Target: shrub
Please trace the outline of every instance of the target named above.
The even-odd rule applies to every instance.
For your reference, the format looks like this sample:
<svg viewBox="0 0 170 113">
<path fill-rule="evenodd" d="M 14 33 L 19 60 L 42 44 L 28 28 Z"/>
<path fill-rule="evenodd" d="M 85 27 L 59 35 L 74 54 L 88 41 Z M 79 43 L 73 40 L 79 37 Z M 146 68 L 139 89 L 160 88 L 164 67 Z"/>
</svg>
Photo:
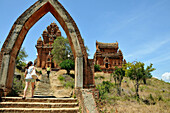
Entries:
<svg viewBox="0 0 170 113">
<path fill-rule="evenodd" d="M 103 81 L 101 84 L 97 85 L 97 89 L 99 90 L 99 96 L 101 99 L 105 99 L 107 94 L 110 93 L 111 86 L 113 86 L 113 84 L 111 82 L 107 81 Z"/>
<path fill-rule="evenodd" d="M 40 69 L 39 73 L 42 74 L 42 71 Z"/>
<path fill-rule="evenodd" d="M 158 101 L 163 101 L 163 99 L 162 95 L 158 95 Z"/>
<path fill-rule="evenodd" d="M 74 74 L 70 74 L 70 78 L 71 76 L 74 80 L 75 76 Z"/>
<path fill-rule="evenodd" d="M 153 102 L 154 100 L 154 99 L 151 93 L 149 97 Z"/>
<path fill-rule="evenodd" d="M 24 82 L 24 78 L 22 77 L 18 78 L 18 76 L 14 77 L 13 81 L 13 85 L 11 91 L 8 95 L 9 96 L 18 96 L 22 93 L 25 86 L 23 80 Z"/>
<path fill-rule="evenodd" d="M 105 79 L 105 77 L 103 76 L 98 77 L 101 79 Z"/>
<path fill-rule="evenodd" d="M 94 79 L 98 79 L 100 77 L 96 76 L 95 75 Z"/>
<path fill-rule="evenodd" d="M 142 93 L 145 87 L 143 86 L 142 87 L 141 85 L 140 90 Z"/>
<path fill-rule="evenodd" d="M 67 70 L 67 74 L 70 75 L 70 70 L 74 69 L 75 65 L 73 60 L 64 60 L 61 64 L 60 62 L 60 66 L 62 69 L 66 69 Z"/>
<path fill-rule="evenodd" d="M 65 80 L 65 78 L 61 75 L 57 78 L 61 81 Z"/>
<path fill-rule="evenodd" d="M 74 89 L 74 81 L 69 81 L 67 82 L 63 85 L 67 88 L 69 88 L 69 87 L 73 89 Z"/>
<path fill-rule="evenodd" d="M 103 71 L 100 69 L 100 65 L 96 65 L 95 63 L 94 67 L 94 71 L 96 72 L 100 71 L 99 72 Z"/>
</svg>

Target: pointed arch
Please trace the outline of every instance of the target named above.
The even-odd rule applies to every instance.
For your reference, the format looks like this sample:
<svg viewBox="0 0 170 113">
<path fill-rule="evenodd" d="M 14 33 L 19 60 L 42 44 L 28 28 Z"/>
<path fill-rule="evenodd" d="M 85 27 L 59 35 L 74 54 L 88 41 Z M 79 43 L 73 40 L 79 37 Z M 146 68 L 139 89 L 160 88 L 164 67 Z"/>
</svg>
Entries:
<svg viewBox="0 0 170 113">
<path fill-rule="evenodd" d="M 26 35 L 31 27 L 40 19 L 46 14 L 49 12 L 53 15 L 60 24 L 64 30 L 69 40 L 70 45 L 74 56 L 75 58 L 75 87 L 77 88 L 90 87 L 94 87 L 94 71 L 92 67 L 93 63 L 92 64 L 93 60 L 88 60 L 88 58 L 84 43 L 81 36 L 78 28 L 75 22 L 70 15 L 65 9 L 58 1 L 59 0 L 39 0 L 24 12 L 16 21 L 12 27 L 7 38 L 6 39 L 1 50 L 0 57 L 0 89 L 7 90 L 11 89 L 12 85 L 15 64 L 15 60 L 18 54 Z"/>
</svg>

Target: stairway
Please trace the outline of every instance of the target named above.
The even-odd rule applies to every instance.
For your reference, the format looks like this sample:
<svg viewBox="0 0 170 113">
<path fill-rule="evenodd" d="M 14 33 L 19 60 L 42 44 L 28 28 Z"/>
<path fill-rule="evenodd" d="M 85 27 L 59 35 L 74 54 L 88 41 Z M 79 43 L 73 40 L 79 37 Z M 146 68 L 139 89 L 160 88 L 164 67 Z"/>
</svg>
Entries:
<svg viewBox="0 0 170 113">
<path fill-rule="evenodd" d="M 35 92 L 34 90 L 34 95 L 48 96 L 53 96 L 53 92 L 51 91 L 51 87 L 50 80 L 51 79 L 47 78 L 46 74 L 41 75 L 41 79 L 40 77 L 41 82 L 40 80 L 36 85 Z"/>
<path fill-rule="evenodd" d="M 44 98 L 40 97 L 34 98 L 27 98 L 24 100 L 20 97 L 2 97 L 2 102 L 0 102 L 0 113 L 33 113 L 77 113 L 79 112 L 79 108 L 78 104 L 77 99 L 69 98 Z"/>
</svg>

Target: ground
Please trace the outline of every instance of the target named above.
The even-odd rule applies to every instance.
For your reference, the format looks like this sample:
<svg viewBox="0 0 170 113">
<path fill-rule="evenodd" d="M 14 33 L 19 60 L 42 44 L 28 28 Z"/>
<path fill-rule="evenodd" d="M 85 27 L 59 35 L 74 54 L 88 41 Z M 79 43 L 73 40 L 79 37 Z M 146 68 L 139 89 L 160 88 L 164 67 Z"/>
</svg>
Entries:
<svg viewBox="0 0 170 113">
<path fill-rule="evenodd" d="M 122 95 L 120 96 L 117 95 L 117 91 L 115 86 L 114 83 L 114 79 L 109 75 L 111 74 L 105 74 L 101 72 L 97 72 L 99 73 L 95 73 L 95 79 L 96 85 L 98 85 L 102 83 L 104 81 L 111 81 L 112 84 L 113 82 L 113 86 L 110 87 L 110 92 L 105 95 L 105 99 L 101 99 L 101 100 L 98 105 L 98 106 L 101 111 L 99 112 L 110 113 L 116 112 L 121 113 L 170 113 L 170 83 L 166 83 L 163 81 L 153 78 L 147 80 L 147 84 L 145 86 L 141 81 L 141 84 L 139 90 L 140 99 L 138 100 L 134 97 L 135 93 L 134 86 L 132 81 L 125 77 L 123 80 L 122 85 Z"/>
<path fill-rule="evenodd" d="M 71 87 L 72 83 L 74 85 L 74 83 L 74 79 L 68 75 L 66 75 L 66 70 L 62 70 L 55 72 L 57 71 L 51 71 L 49 79 L 47 76 L 46 71 L 47 70 L 43 70 L 39 68 L 37 68 L 37 72 L 40 72 L 40 70 L 42 74 L 36 73 L 38 74 L 38 78 L 42 81 L 38 82 L 36 82 L 36 86 L 35 90 L 34 95 L 49 96 L 62 97 L 70 97 L 72 96 L 74 86 L 73 86 L 73 87 Z M 18 90 L 19 88 L 19 91 L 16 92 L 19 92 L 19 96 L 21 96 L 23 95 L 24 81 L 24 73 L 17 70 L 15 71 L 19 73 L 20 73 L 22 77 L 21 78 L 23 79 L 19 80 L 22 82 L 23 87 L 21 87 L 17 84 L 15 88 L 15 90 L 17 86 L 17 89 Z M 31 91 L 31 87 L 30 85 L 27 93 L 27 96 L 30 97 Z M 19 83 L 18 82 L 18 79 L 17 81 L 15 80 L 14 84 Z M 58 79 L 62 76 L 63 78 L 63 80 Z M 69 72 L 74 75 L 74 71 Z M 70 83 L 71 81 L 71 85 L 70 85 L 66 83 Z"/>
<path fill-rule="evenodd" d="M 114 85 L 110 87 L 110 92 L 105 94 L 103 99 L 99 98 L 97 101 L 98 105 L 98 107 L 101 113 L 112 113 L 116 112 L 121 113 L 151 113 L 170 113 L 170 83 L 167 83 L 163 81 L 153 78 L 147 80 L 147 84 L 145 86 L 141 81 L 141 84 L 139 88 L 139 91 L 140 99 L 136 99 L 134 96 L 135 94 L 134 83 L 126 77 L 123 79 L 122 84 L 122 93 L 120 97 L 119 95 L 118 97 L 116 88 L 114 84 L 114 79 L 108 74 L 102 72 L 99 72 L 95 73 L 95 83 L 97 87 L 104 81 L 108 81 Z M 39 77 L 43 82 L 43 80 L 47 81 L 47 83 L 39 82 L 36 85 L 36 89 L 35 94 L 38 90 L 42 95 L 42 91 L 39 89 L 40 85 L 40 84 L 47 87 L 43 89 L 47 89 L 49 91 L 48 95 L 59 97 L 68 97 L 73 96 L 72 93 L 72 89 L 74 82 L 70 83 L 71 77 L 66 75 L 66 71 L 65 70 L 61 70 L 57 72 L 51 72 L 50 79 L 48 80 L 46 75 L 46 71 L 45 70 L 41 70 L 43 75 L 39 75 Z M 72 74 L 74 74 L 74 71 L 71 71 Z M 50 83 L 50 86 L 46 84 L 48 84 L 48 82 Z M 20 96 L 22 96 L 22 92 L 21 91 Z"/>
</svg>

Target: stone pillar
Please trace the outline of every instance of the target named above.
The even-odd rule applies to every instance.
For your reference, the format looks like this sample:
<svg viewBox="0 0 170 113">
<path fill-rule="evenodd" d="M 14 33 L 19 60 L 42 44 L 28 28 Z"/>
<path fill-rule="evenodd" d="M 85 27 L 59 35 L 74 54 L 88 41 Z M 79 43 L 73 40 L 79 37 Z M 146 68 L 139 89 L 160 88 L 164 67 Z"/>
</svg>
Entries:
<svg viewBox="0 0 170 113">
<path fill-rule="evenodd" d="M 6 87 L 7 84 L 8 74 L 10 59 L 10 54 L 9 53 L 11 52 L 6 52 L 8 53 L 4 53 L 2 61 L 2 66 L 0 72 L 0 95 L 1 97 L 4 92 L 5 94 L 5 92 L 7 89 L 6 90 L 7 86 Z M 9 86 L 8 88 L 10 88 Z"/>
<path fill-rule="evenodd" d="M 83 57 L 82 56 L 80 57 L 76 57 L 75 60 L 75 89 L 79 88 L 83 88 Z"/>
</svg>

